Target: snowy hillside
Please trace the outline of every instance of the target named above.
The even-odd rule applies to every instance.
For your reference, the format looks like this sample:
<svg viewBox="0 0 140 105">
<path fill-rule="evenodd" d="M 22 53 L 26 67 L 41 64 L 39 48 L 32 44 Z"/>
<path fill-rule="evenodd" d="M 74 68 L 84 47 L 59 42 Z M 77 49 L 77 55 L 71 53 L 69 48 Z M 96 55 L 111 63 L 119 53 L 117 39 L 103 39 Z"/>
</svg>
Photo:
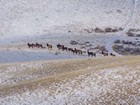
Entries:
<svg viewBox="0 0 140 105">
<path fill-rule="evenodd" d="M 140 63 L 140 56 L 135 55 L 140 55 L 140 0 L 0 0 L 0 105 L 140 105 Z M 129 56 L 134 54 L 135 56 Z"/>
<path fill-rule="evenodd" d="M 0 35 L 3 36 L 11 36 L 16 35 L 21 36 L 21 35 L 25 36 L 30 35 L 38 35 L 47 34 L 48 32 L 61 31 L 59 30 L 66 32 L 70 30 L 78 32 L 84 29 L 85 28 L 89 28 L 102 27 L 100 28 L 109 27 L 125 27 L 126 25 L 130 20 L 133 14 L 135 0 L 1 0 L 0 3 Z M 139 26 L 140 22 L 135 22 L 139 25 L 136 26 Z"/>
<path fill-rule="evenodd" d="M 112 57 L 108 58 L 87 59 L 67 60 L 34 62 L 26 63 L 20 63 L 0 65 L 0 85 L 1 83 L 0 92 L 0 101 L 1 105 L 140 105 L 140 91 L 139 87 L 140 81 L 140 56 L 136 57 L 120 57 L 116 58 Z"/>
<path fill-rule="evenodd" d="M 134 20 L 134 22 L 132 26 L 132 28 L 138 29 L 139 27 L 140 29 L 140 1 L 138 0 L 137 0 L 138 2 L 137 3 L 137 7 L 136 11 L 135 11 L 137 15 L 136 16 Z"/>
</svg>

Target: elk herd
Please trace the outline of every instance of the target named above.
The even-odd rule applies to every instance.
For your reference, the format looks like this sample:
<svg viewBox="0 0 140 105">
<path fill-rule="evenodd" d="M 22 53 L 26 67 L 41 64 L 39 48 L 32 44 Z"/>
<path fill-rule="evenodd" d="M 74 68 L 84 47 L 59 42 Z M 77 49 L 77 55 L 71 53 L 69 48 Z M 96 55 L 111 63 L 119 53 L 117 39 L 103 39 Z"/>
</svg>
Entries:
<svg viewBox="0 0 140 105">
<path fill-rule="evenodd" d="M 87 50 L 88 51 L 82 51 L 81 49 L 73 48 L 66 47 L 66 46 L 61 44 L 57 44 L 56 46 L 59 51 L 62 50 L 60 51 L 64 51 L 78 55 L 83 55 L 83 53 L 87 53 L 88 57 L 92 56 L 90 57 L 96 57 L 96 55 L 97 53 Z M 27 42 L 28 48 L 33 48 L 31 49 L 35 48 L 39 48 L 43 49 L 48 48 L 50 50 L 52 50 L 54 46 L 50 44 L 46 43 L 46 46 L 43 46 L 43 45 L 36 42 L 37 43 L 28 43 Z M 109 51 L 103 51 L 103 50 L 100 52 L 98 52 L 104 56 L 110 56 L 108 55 L 113 56 L 115 57 L 116 55 L 112 53 L 107 52 Z"/>
</svg>

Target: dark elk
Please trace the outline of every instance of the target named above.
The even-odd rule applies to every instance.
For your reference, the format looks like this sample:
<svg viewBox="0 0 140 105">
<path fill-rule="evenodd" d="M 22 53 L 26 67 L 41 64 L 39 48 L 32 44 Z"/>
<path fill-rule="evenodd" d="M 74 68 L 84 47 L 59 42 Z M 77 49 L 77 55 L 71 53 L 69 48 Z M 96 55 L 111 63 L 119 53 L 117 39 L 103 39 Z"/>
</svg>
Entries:
<svg viewBox="0 0 140 105">
<path fill-rule="evenodd" d="M 73 52 L 73 49 L 71 48 L 66 49 L 70 52 Z"/>
<path fill-rule="evenodd" d="M 93 58 L 93 56 L 96 57 L 96 53 L 91 52 L 88 50 L 87 49 L 88 56 L 92 56 Z"/>
<path fill-rule="evenodd" d="M 29 48 L 33 48 L 32 45 L 33 44 L 28 43 L 27 44 Z"/>
<path fill-rule="evenodd" d="M 46 46 L 47 44 L 48 49 L 52 49 L 52 45 L 51 45 L 47 43 Z"/>
<path fill-rule="evenodd" d="M 59 50 L 61 49 L 65 46 L 63 45 L 57 44 L 58 51 Z"/>
<path fill-rule="evenodd" d="M 69 49 L 67 47 L 63 46 L 62 49 L 63 51 L 67 51 Z"/>
<path fill-rule="evenodd" d="M 108 56 L 108 53 L 103 51 L 100 53 L 104 55 L 104 56 Z"/>
<path fill-rule="evenodd" d="M 74 51 L 75 49 L 76 54 L 82 55 L 83 51 L 75 48 Z"/>
<path fill-rule="evenodd" d="M 36 43 L 35 47 L 36 46 L 38 48 L 43 48 L 43 45 L 41 44 Z"/>
<path fill-rule="evenodd" d="M 74 54 L 77 54 L 77 52 L 76 48 L 72 50 L 73 55 Z"/>
<path fill-rule="evenodd" d="M 115 57 L 116 55 L 112 53 L 110 53 L 110 55 Z"/>
<path fill-rule="evenodd" d="M 27 44 L 29 48 L 34 48 L 36 47 L 37 48 L 44 48 L 44 49 L 46 48 L 42 46 L 44 45 L 40 44 L 39 44 L 36 42 L 35 44 L 31 43 L 32 44 L 28 43 Z"/>
<path fill-rule="evenodd" d="M 31 48 L 35 47 L 36 46 L 32 43 L 33 44 L 27 43 L 28 47 Z"/>
</svg>

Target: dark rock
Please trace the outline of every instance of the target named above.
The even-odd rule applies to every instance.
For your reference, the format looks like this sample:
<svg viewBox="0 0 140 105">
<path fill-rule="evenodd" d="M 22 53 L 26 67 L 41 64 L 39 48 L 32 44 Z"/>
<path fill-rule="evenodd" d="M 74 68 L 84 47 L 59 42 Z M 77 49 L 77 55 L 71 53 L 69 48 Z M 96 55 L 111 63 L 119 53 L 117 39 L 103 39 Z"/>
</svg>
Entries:
<svg viewBox="0 0 140 105">
<path fill-rule="evenodd" d="M 103 33 L 104 31 L 103 30 L 99 28 L 95 28 L 94 32 L 95 31 L 97 33 Z"/>
<path fill-rule="evenodd" d="M 117 40 L 113 43 L 117 43 L 118 44 L 122 42 L 119 40 Z"/>
<path fill-rule="evenodd" d="M 77 45 L 78 43 L 78 42 L 73 40 L 69 43 L 72 45 Z"/>
</svg>

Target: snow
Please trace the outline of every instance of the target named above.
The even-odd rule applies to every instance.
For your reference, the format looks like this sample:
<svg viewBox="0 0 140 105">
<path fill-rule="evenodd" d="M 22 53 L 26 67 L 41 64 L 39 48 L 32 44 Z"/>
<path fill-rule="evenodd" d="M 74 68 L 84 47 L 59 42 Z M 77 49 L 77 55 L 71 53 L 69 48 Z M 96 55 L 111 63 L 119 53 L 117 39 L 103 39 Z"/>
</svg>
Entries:
<svg viewBox="0 0 140 105">
<path fill-rule="evenodd" d="M 120 28 L 120 27 L 124 28 L 124 30 L 120 32 L 109 35 L 109 37 L 103 37 L 103 33 L 102 36 L 101 40 L 96 41 L 96 45 L 105 43 L 106 45 L 107 50 L 108 50 L 116 55 L 120 55 L 115 52 L 112 49 L 113 42 L 117 39 L 124 39 L 126 38 L 124 33 L 128 30 L 133 26 L 135 26 L 136 22 L 140 18 L 138 17 L 140 1 L 138 0 L 116 0 L 118 1 L 110 0 L 105 0 L 107 1 L 101 0 L 70 0 L 72 1 L 66 0 L 35 0 L 37 1 L 31 0 L 16 0 L 12 1 L 8 0 L 1 0 L 0 3 L 0 14 L 1 12 L 0 19 L 0 35 L 2 36 L 0 39 L 0 44 L 4 44 L 4 45 L 8 44 L 17 43 L 23 42 L 26 43 L 29 41 L 33 41 L 41 39 L 43 39 L 49 42 L 59 43 L 64 41 L 68 41 L 69 38 L 74 39 L 77 34 L 80 35 L 75 39 L 84 40 L 82 39 L 78 37 L 82 37 L 87 38 L 84 36 L 87 36 L 94 39 L 95 38 L 99 39 L 98 38 L 98 33 L 96 37 L 92 37 L 91 37 L 84 33 L 84 29 L 92 29 L 97 27 L 102 28 L 110 27 L 115 28 L 115 27 Z M 97 34 L 95 33 L 94 33 L 90 36 L 94 36 Z M 71 30 L 71 34 L 68 33 L 69 30 Z M 52 36 L 53 34 L 53 37 L 44 37 L 47 36 Z M 56 41 L 56 40 L 58 36 L 59 40 Z M 110 38 L 108 39 L 106 41 L 106 38 Z M 18 60 L 21 61 L 25 61 L 23 60 Z M 60 37 L 63 39 L 62 41 Z M 9 52 L 10 54 L 13 52 Z M 46 39 L 49 38 L 51 39 Z"/>
<path fill-rule="evenodd" d="M 110 39 L 107 45 L 107 49 L 110 49 L 108 50 L 117 55 L 120 55 L 118 54 L 114 51 L 113 52 L 112 46 L 115 40 L 125 39 L 129 39 L 128 38 L 125 34 L 128 30 L 132 28 L 132 25 L 135 25 L 134 21 L 137 19 L 139 9 L 140 1 L 138 0 L 134 0 L 133 12 L 132 12 L 128 22 L 125 24 L 124 29 L 123 31 L 119 32 L 114 35 L 112 36 L 114 37 L 110 37 Z"/>
<path fill-rule="evenodd" d="M 46 50 L 40 50 L 36 49 L 32 50 L 27 48 L 27 46 L 21 47 L 29 42 L 39 42 L 43 43 L 43 44 L 47 42 L 52 44 L 56 47 L 56 44 L 60 43 L 64 44 L 69 47 L 75 48 L 79 48 L 82 46 L 73 46 L 69 44 L 71 40 L 79 41 L 81 43 L 88 41 L 95 47 L 98 45 L 102 46 L 106 46 L 107 50 L 119 56 L 120 55 L 112 50 L 112 46 L 115 40 L 120 39 L 127 39 L 132 40 L 132 38 L 126 37 L 125 33 L 131 28 L 140 28 L 140 14 L 139 16 L 140 8 L 140 0 L 11 0 L 0 0 L 0 43 L 1 47 L 0 52 L 0 89 L 4 86 L 11 86 L 16 85 L 21 82 L 36 79 L 43 75 L 49 76 L 42 71 L 37 74 L 31 73 L 33 74 L 24 75 L 24 72 L 28 70 L 43 69 L 42 63 L 34 62 L 40 60 L 47 60 L 58 59 L 56 60 L 71 58 L 85 58 L 88 56 L 86 54 L 82 56 L 74 55 L 66 52 L 62 52 L 56 56 L 55 53 L 57 52 L 56 48 L 50 51 Z M 21 94 L 7 95 L 5 98 L 4 96 L 0 97 L 0 101 L 1 105 L 68 105 L 66 104 L 73 105 L 103 105 L 107 103 L 114 104 L 127 104 L 140 105 L 140 90 L 139 88 L 140 80 L 139 76 L 140 72 L 140 66 L 137 65 L 134 67 L 123 66 L 110 69 L 105 69 L 92 72 L 72 78 L 73 79 L 68 78 L 60 82 L 56 83 L 52 83 L 48 86 L 44 87 L 42 86 L 38 86 L 38 89 L 31 91 L 27 90 Z M 90 33 L 92 34 L 85 33 L 84 29 L 93 29 L 97 27 L 101 28 L 103 29 L 107 27 L 114 28 L 124 28 L 124 30 L 116 33 L 103 34 L 95 33 Z M 54 70 L 50 70 L 49 73 L 55 74 Z M 28 62 L 30 61 L 30 64 L 26 63 L 16 63 L 19 62 Z M 20 76 L 16 76 L 16 73 L 20 73 L 21 72 Z M 15 64 L 5 64 L 6 63 L 11 63 L 11 62 Z M 87 67 L 88 70 L 93 68 Z M 19 46 L 20 50 L 16 50 Z M 86 51 L 90 46 L 84 50 Z M 71 30 L 71 33 L 67 32 Z M 45 74 L 38 74 L 43 73 Z"/>
<path fill-rule="evenodd" d="M 87 28 L 93 28 L 98 27 L 102 28 L 107 27 L 125 27 L 126 25 L 130 20 L 133 13 L 134 4 L 135 4 L 134 0 L 105 0 L 107 1 L 101 0 L 70 0 L 72 1 L 66 0 L 35 0 L 37 1 L 31 0 L 1 0 L 0 3 L 0 14 L 1 12 L 0 19 L 0 35 L 12 37 L 13 36 L 33 36 L 46 34 L 50 32 L 65 32 L 69 30 L 73 30 L 75 32 L 79 32 L 84 29 Z M 121 11 L 121 13 L 118 13 L 117 10 Z M 136 3 L 140 1 L 136 0 Z"/>
<path fill-rule="evenodd" d="M 85 58 L 84 54 L 83 56 L 77 55 L 73 55 L 72 53 L 68 53 L 60 52 L 60 54 L 56 55 L 55 56 L 55 52 L 44 52 L 46 51 L 40 52 L 24 51 L 15 51 L 17 50 L 13 51 L 9 51 L 5 50 L 4 51 L 0 51 L 0 63 L 12 63 L 17 62 L 36 61 L 46 60 L 61 59 L 76 58 Z"/>
<path fill-rule="evenodd" d="M 16 82 L 20 81 L 18 79 L 13 77 L 12 73 L 21 72 L 23 72 L 27 69 L 31 69 L 32 68 L 33 69 L 40 68 L 40 69 L 44 66 L 42 64 L 33 62 L 29 64 L 19 64 L 18 66 L 14 65 L 13 65 L 9 67 L 10 66 L 4 67 L 2 64 L 0 67 L 1 67 L 0 72 L 0 78 L 1 76 L 0 83 L 1 85 L 0 86 L 7 85 L 16 84 Z M 24 79 L 23 77 L 22 79 Z"/>
<path fill-rule="evenodd" d="M 105 0 L 107 1 L 101 0 L 70 0 L 72 1 L 66 0 L 35 0 L 37 1 L 31 0 L 16 0 L 12 1 L 8 0 L 1 0 L 0 3 L 0 14 L 1 12 L 0 19 L 0 35 L 2 36 L 0 39 L 0 44 L 4 44 L 18 42 L 26 42 L 31 40 L 35 40 L 40 37 L 45 36 L 55 35 L 54 38 L 57 38 L 58 35 L 64 37 L 69 32 L 67 31 L 71 30 L 74 37 L 78 32 L 79 35 L 86 34 L 82 31 L 85 29 L 92 29 L 97 27 L 101 28 L 112 27 L 123 28 L 125 29 L 121 32 L 115 33 L 116 34 L 111 34 L 107 44 L 106 43 L 106 48 L 111 52 L 117 55 L 119 55 L 112 50 L 112 45 L 115 40 L 118 39 L 126 38 L 124 33 L 132 27 L 139 23 L 140 22 L 135 22 L 138 21 L 139 17 L 138 17 L 140 1 L 138 0 L 116 0 L 118 1 L 110 0 Z M 68 39 L 71 35 L 66 38 Z M 119 11 L 121 12 L 116 12 Z M 96 34 L 95 32 L 94 35 Z"/>
<path fill-rule="evenodd" d="M 107 102 L 111 104 L 126 104 L 126 105 L 130 104 L 139 105 L 140 103 L 139 98 L 139 90 L 135 89 L 135 88 L 140 82 L 140 81 L 136 83 L 137 80 L 133 79 L 133 78 L 137 77 L 137 76 L 139 72 L 134 67 L 132 72 L 131 69 L 133 68 L 125 66 L 127 67 L 116 67 L 118 68 L 100 70 L 92 73 L 79 76 L 69 80 L 63 80 L 62 82 L 58 83 L 53 83 L 47 88 L 41 87 L 43 86 L 38 87 L 35 91 L 31 92 L 27 90 L 26 92 L 21 95 L 17 94 L 3 98 L 0 99 L 1 105 L 20 105 L 18 104 L 25 105 L 23 104 L 32 105 L 38 105 L 36 104 L 43 105 L 66 105 L 64 104 L 73 105 L 77 105 L 75 104 L 83 105 L 87 104 L 91 105 L 95 105 L 106 104 Z M 127 91 L 128 89 L 132 90 L 134 94 L 132 94 Z M 135 67 L 139 69 L 139 66 Z M 131 81 L 133 82 L 128 82 Z"/>
<path fill-rule="evenodd" d="M 11 43 L 7 41 L 1 41 L 1 44 L 4 46 L 1 46 L 0 55 L 0 63 L 4 63 L 19 62 L 33 61 L 42 60 L 62 59 L 75 58 L 88 58 L 87 53 L 83 53 L 83 55 L 73 55 L 72 53 L 59 51 L 56 46 L 58 43 L 63 44 L 68 47 L 70 48 L 74 48 L 81 49 L 81 47 L 85 46 L 87 47 L 84 47 L 86 48 L 81 50 L 87 52 L 87 49 L 92 49 L 96 47 L 97 47 L 97 45 L 101 46 L 105 46 L 109 41 L 111 37 L 115 37 L 114 36 L 108 35 L 84 35 L 76 34 L 78 35 L 68 34 L 63 34 L 59 35 L 57 34 L 53 34 L 55 35 L 51 35 L 47 36 L 43 35 L 38 38 L 39 37 L 35 38 L 34 39 L 33 43 L 37 42 L 43 44 L 43 46 L 46 46 L 46 43 L 49 43 L 53 45 L 53 49 L 52 50 L 44 49 L 30 49 L 27 47 L 27 43 L 18 39 L 13 40 L 14 43 L 13 44 L 9 44 Z M 84 45 L 77 44 L 79 45 L 72 45 L 69 43 L 73 40 L 76 41 L 79 43 L 83 44 Z M 97 54 L 97 57 L 103 56 L 101 54 Z M 87 44 L 85 44 L 85 42 L 90 42 Z M 93 45 L 91 46 L 87 46 L 85 45 Z M 112 50 L 107 49 L 110 51 Z M 58 53 L 58 55 L 55 54 Z"/>
</svg>

